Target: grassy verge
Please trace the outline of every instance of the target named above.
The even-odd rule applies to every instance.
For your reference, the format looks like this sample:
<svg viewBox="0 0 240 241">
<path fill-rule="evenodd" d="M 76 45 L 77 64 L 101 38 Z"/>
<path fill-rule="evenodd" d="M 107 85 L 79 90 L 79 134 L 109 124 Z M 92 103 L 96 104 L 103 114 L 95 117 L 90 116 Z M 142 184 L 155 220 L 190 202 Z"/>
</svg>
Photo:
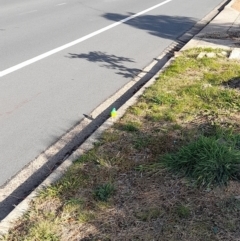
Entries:
<svg viewBox="0 0 240 241">
<path fill-rule="evenodd" d="M 168 241 L 175 240 L 212 240 L 239 240 L 240 234 L 240 185 L 239 181 L 240 157 L 240 62 L 231 61 L 222 55 L 220 50 L 204 49 L 216 53 L 217 58 L 208 58 L 196 59 L 201 50 L 195 49 L 182 53 L 159 78 L 154 85 L 147 89 L 137 103 L 129 109 L 123 118 L 110 129 L 104 133 L 93 149 L 84 155 L 71 166 L 64 177 L 57 183 L 43 191 L 39 195 L 32 203 L 31 208 L 3 240 L 43 240 L 47 241 L 68 240 L 164 240 Z"/>
</svg>

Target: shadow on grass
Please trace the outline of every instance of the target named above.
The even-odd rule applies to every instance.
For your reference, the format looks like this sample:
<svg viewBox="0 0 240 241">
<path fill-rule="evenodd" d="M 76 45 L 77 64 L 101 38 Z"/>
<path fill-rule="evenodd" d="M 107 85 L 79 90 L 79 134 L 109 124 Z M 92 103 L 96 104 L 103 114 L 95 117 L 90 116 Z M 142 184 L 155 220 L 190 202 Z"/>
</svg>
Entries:
<svg viewBox="0 0 240 241">
<path fill-rule="evenodd" d="M 32 222 L 38 223 L 45 219 L 51 222 L 53 216 L 62 217 L 58 226 L 64 228 L 68 232 L 62 232 L 62 240 L 115 240 L 116 236 L 118 240 L 177 240 L 179 236 L 184 240 L 216 240 L 220 237 L 224 239 L 235 240 L 239 232 L 239 224 L 240 202 L 233 197 L 240 186 L 233 182 L 226 188 L 218 188 L 208 192 L 204 189 L 194 189 L 185 179 L 175 176 L 163 169 L 155 168 L 156 156 L 178 150 L 183 143 L 183 138 L 196 136 L 197 130 L 189 128 L 182 130 L 172 128 L 173 123 L 169 123 L 167 133 L 153 126 L 146 131 L 140 128 L 137 130 L 122 123 L 113 127 L 112 131 L 105 133 L 95 148 L 81 157 L 69 170 L 64 178 L 41 194 L 39 199 L 35 202 L 33 210 L 27 217 L 29 223 L 26 223 L 26 227 Z M 95 198 L 94 191 L 100 185 L 104 185 L 110 182 L 116 191 L 104 202 Z M 34 216 L 34 212 L 39 213 L 38 217 Z"/>
</svg>

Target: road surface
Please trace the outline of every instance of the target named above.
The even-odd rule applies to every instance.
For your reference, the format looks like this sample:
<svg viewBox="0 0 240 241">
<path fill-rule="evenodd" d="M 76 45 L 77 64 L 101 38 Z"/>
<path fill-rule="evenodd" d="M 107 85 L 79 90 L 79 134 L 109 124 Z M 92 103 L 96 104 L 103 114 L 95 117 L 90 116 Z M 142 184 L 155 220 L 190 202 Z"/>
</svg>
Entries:
<svg viewBox="0 0 240 241">
<path fill-rule="evenodd" d="M 127 83 L 142 69 L 146 66 L 168 46 L 223 1 L 220 0 L 89 0 L 0 0 L 0 122 L 0 187 L 21 169 L 46 149 L 83 118 L 83 114 L 88 114 L 100 104 Z"/>
</svg>

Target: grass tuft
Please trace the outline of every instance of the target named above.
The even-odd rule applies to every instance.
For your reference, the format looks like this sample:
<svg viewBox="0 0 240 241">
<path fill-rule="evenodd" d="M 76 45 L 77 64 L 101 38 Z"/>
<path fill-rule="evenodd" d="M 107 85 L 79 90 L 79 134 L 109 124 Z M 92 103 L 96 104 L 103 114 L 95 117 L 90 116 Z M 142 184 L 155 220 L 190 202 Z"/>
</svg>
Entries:
<svg viewBox="0 0 240 241">
<path fill-rule="evenodd" d="M 114 193 L 115 191 L 115 189 L 113 185 L 114 184 L 108 183 L 101 185 L 97 187 L 94 191 L 94 196 L 95 196 L 97 200 L 106 202 Z"/>
<path fill-rule="evenodd" d="M 26 239 L 23 240 L 28 241 L 39 240 L 50 241 L 60 241 L 60 239 L 56 233 L 57 229 L 56 225 L 55 224 L 51 224 L 51 226 L 48 222 L 42 221 L 40 222 L 30 229 L 28 236 Z"/>
<path fill-rule="evenodd" d="M 135 215 L 140 221 L 146 222 L 148 221 L 157 219 L 160 215 L 161 217 L 162 212 L 157 208 L 152 208 L 152 207 L 150 208 L 136 212 Z"/>
<path fill-rule="evenodd" d="M 240 163 L 240 151 L 234 148 L 236 146 L 229 146 L 227 142 L 222 139 L 217 139 L 214 137 L 207 137 L 201 136 L 196 140 L 186 146 L 184 146 L 176 153 L 169 153 L 162 157 L 162 162 L 164 166 L 175 172 L 181 173 L 183 175 L 194 179 L 195 184 L 198 186 L 209 186 L 213 184 L 218 184 L 220 185 L 227 184 L 229 180 L 234 179 L 234 180 L 239 179 Z"/>
<path fill-rule="evenodd" d="M 183 204 L 179 205 L 175 208 L 177 209 L 175 210 L 177 215 L 181 218 L 186 218 L 190 217 L 191 213 L 190 208 L 185 205 L 181 205 Z"/>
</svg>

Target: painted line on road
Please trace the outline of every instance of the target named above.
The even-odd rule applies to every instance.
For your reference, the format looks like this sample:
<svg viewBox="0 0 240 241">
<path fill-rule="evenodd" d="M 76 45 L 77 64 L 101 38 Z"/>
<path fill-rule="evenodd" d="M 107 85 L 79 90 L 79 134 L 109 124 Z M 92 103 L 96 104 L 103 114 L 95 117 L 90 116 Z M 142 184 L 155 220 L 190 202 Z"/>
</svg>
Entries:
<svg viewBox="0 0 240 241">
<path fill-rule="evenodd" d="M 16 71 L 27 66 L 45 58 L 50 56 L 63 50 L 73 46 L 91 38 L 95 36 L 113 28 L 119 25 L 137 17 L 155 9 L 159 7 L 172 1 L 173 0 L 167 0 L 165 1 L 160 3 L 133 15 L 130 16 L 126 18 L 112 24 L 96 31 L 78 39 L 69 43 L 59 47 L 40 55 L 28 60 L 9 68 L 4 70 L 0 72 L 0 77 L 2 77 L 6 75 Z"/>
</svg>

